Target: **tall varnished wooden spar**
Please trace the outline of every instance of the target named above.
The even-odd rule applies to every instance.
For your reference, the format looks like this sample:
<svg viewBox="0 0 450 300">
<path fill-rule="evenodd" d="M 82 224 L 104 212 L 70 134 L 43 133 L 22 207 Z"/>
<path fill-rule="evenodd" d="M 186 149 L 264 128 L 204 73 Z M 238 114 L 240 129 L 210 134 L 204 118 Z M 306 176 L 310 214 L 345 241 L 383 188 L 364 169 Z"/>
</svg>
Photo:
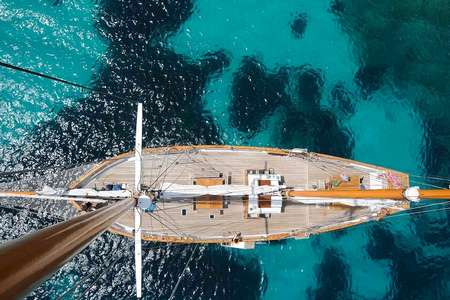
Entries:
<svg viewBox="0 0 450 300">
<path fill-rule="evenodd" d="M 15 299 L 23 297 L 36 286 L 54 273 L 60 267 L 83 249 L 97 236 L 103 232 L 109 227 L 125 212 L 133 207 L 135 203 L 135 199 L 127 199 L 118 202 L 113 205 L 107 206 L 96 211 L 88 213 L 46 228 L 12 241 L 6 242 L 0 246 L 0 299 Z"/>
<path fill-rule="evenodd" d="M 47 278 L 58 268 L 87 246 L 93 239 L 111 226 L 123 214 L 134 207 L 135 217 L 135 258 L 136 280 L 136 294 L 139 299 L 142 295 L 142 281 L 141 228 L 142 221 L 140 208 L 136 207 L 138 197 L 134 196 L 131 198 L 119 201 L 117 197 L 113 197 L 117 202 L 113 204 L 46 228 L 18 239 L 4 243 L 0 247 L 0 299 L 14 299 L 25 296 L 31 289 Z M 77 202 L 106 202 L 109 200 L 92 196 L 87 198 L 67 195 L 44 195 L 34 192 L 17 192 L 5 191 L 0 193 L 0 197 L 18 197 L 36 199 L 47 199 Z M 141 191 L 142 161 L 142 117 L 143 113 L 142 104 L 139 102 L 137 116 L 135 158 L 135 185 L 134 192 L 138 195 Z"/>
</svg>

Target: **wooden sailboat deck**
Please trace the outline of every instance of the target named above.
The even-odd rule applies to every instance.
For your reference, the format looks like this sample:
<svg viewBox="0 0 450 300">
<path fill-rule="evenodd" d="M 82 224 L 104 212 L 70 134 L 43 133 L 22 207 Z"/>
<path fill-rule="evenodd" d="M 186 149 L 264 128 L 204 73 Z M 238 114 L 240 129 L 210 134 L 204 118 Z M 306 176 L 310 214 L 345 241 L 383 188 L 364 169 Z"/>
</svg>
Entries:
<svg viewBox="0 0 450 300">
<path fill-rule="evenodd" d="M 262 148 L 213 146 L 203 147 L 194 147 L 146 149 L 143 156 L 143 186 L 159 189 L 170 184 L 191 185 L 200 178 L 214 178 L 226 185 L 248 185 L 247 174 L 249 170 L 267 170 L 280 175 L 285 186 L 303 190 L 324 189 L 337 177 L 344 175 L 351 179 L 337 189 L 359 189 L 361 184 L 366 188 L 389 188 L 392 184 L 384 175 L 388 173 L 396 177 L 402 186 L 406 187 L 408 183 L 407 175 L 402 173 L 352 161 L 314 153 L 290 152 L 282 150 Z M 293 236 L 302 237 L 329 227 L 342 226 L 363 222 L 377 217 L 377 213 L 366 207 L 324 206 L 299 204 L 284 198 L 282 213 L 267 214 L 263 217 L 251 218 L 247 215 L 248 201 L 240 197 L 224 197 L 219 205 L 213 201 L 208 206 L 200 206 L 197 198 L 168 199 L 157 202 L 158 208 L 153 214 L 143 213 L 142 228 L 143 239 L 180 242 L 227 242 L 237 235 L 242 236 L 243 240 L 267 240 Z M 101 189 L 107 185 L 120 183 L 131 188 L 134 182 L 134 160 L 132 155 L 123 155 L 97 166 L 71 186 Z M 125 235 L 131 235 L 134 221 L 133 211 L 129 211 L 118 220 L 112 230 Z M 402 210 L 406 204 L 400 201 L 396 210 Z"/>
<path fill-rule="evenodd" d="M 304 205 L 292 203 L 287 205 L 283 214 L 273 214 L 266 218 L 244 218 L 245 204 L 237 200 L 228 205 L 221 215 L 220 209 L 198 209 L 194 211 L 192 203 L 172 202 L 160 205 L 161 211 L 155 211 L 152 218 L 149 214 L 144 214 L 142 226 L 144 230 L 144 237 L 164 238 L 173 237 L 202 240 L 206 242 L 211 239 L 218 239 L 231 240 L 238 232 L 244 237 L 257 240 L 264 240 L 267 236 L 288 233 L 295 233 L 299 236 L 308 231 L 318 229 L 322 227 L 350 221 L 373 214 L 366 208 L 357 208 L 349 209 L 342 207 Z M 129 211 L 117 222 L 123 224 L 129 224 L 130 229 L 134 219 L 133 211 Z M 186 209 L 186 216 L 182 216 L 181 209 Z M 209 215 L 215 215 L 212 220 Z"/>
</svg>

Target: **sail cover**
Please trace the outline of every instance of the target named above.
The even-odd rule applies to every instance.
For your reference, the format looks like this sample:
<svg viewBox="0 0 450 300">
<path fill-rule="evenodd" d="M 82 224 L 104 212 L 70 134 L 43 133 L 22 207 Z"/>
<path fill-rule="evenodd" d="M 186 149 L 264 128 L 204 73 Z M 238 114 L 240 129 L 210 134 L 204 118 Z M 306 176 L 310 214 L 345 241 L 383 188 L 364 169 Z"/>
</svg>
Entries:
<svg viewBox="0 0 450 300">
<path fill-rule="evenodd" d="M 398 205 L 398 201 L 393 200 L 389 199 L 365 199 L 341 198 L 337 199 L 329 198 L 318 198 L 296 197 L 291 197 L 290 200 L 298 203 L 307 204 L 324 205 L 337 204 L 354 207 L 369 207 L 375 210 L 380 209 L 384 207 L 394 207 Z"/>
<path fill-rule="evenodd" d="M 262 194 L 273 193 L 279 191 L 284 186 L 253 186 L 255 187 L 244 185 L 217 185 L 211 186 L 189 185 L 184 185 L 167 182 L 163 184 L 161 189 L 162 191 L 161 197 L 171 199 L 169 198 L 188 197 L 194 197 L 204 195 L 231 196 L 240 196 L 254 194 Z"/>
</svg>

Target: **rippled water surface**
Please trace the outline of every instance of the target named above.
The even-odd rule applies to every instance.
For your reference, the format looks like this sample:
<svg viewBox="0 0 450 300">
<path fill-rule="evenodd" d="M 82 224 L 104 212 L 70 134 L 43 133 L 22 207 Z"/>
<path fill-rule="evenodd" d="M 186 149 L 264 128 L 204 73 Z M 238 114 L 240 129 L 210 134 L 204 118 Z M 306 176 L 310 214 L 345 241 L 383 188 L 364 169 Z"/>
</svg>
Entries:
<svg viewBox="0 0 450 300">
<path fill-rule="evenodd" d="M 0 0 L 0 60 L 90 86 L 99 92 L 89 92 L 0 68 L 0 171 L 81 165 L 129 150 L 133 147 L 134 110 L 138 101 L 145 103 L 144 142 L 146 146 L 174 144 L 224 143 L 308 148 L 312 150 L 356 159 L 420 175 L 450 176 L 450 5 L 447 0 L 314 0 L 258 0 L 151 0 L 146 1 L 124 0 Z M 199 248 L 176 294 L 178 299 L 450 299 L 450 249 L 449 210 L 409 216 L 301 240 L 292 240 L 258 246 L 255 251 L 241 251 L 212 246 Z M 105 233 L 30 295 L 30 299 L 55 299 L 64 292 L 65 299 L 126 299 L 134 296 L 133 241 Z M 149 244 L 144 245 L 144 296 L 149 299 L 167 299 L 193 249 L 189 246 Z M 31 203 L 12 199 L 1 203 L 0 238 L 6 240 L 70 217 L 72 209 L 57 203 Z"/>
</svg>

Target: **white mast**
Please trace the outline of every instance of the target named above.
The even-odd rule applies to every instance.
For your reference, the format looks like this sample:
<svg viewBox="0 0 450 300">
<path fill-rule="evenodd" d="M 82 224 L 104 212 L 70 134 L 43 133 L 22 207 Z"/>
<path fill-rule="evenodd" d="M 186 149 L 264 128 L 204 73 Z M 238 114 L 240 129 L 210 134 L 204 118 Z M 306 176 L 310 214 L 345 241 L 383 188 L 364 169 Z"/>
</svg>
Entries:
<svg viewBox="0 0 450 300">
<path fill-rule="evenodd" d="M 142 266 L 141 229 L 142 217 L 141 215 L 142 211 L 139 207 L 135 206 L 134 211 L 134 226 L 135 248 L 135 266 L 136 288 L 136 292 L 137 298 L 142 298 Z M 142 103 L 138 103 L 136 130 L 135 145 L 135 180 L 134 189 L 137 195 L 139 195 L 141 190 L 142 168 L 142 124 L 143 114 Z"/>
</svg>

